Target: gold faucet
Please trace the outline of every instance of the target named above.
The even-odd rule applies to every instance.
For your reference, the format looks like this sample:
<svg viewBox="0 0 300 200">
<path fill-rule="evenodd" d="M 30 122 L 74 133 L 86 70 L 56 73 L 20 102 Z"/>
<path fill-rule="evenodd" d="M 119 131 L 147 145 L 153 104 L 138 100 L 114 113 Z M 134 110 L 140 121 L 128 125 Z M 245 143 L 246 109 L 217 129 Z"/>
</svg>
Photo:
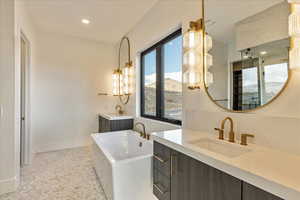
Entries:
<svg viewBox="0 0 300 200">
<path fill-rule="evenodd" d="M 233 122 L 232 118 L 228 117 L 227 117 L 222 121 L 221 128 L 222 129 L 215 128 L 215 130 L 219 131 L 219 139 L 223 140 L 224 138 L 224 130 L 226 121 L 229 120 L 230 124 L 229 140 L 229 142 L 230 142 L 234 143 L 235 141 L 235 134 L 233 130 Z"/>
<path fill-rule="evenodd" d="M 254 138 L 255 136 L 251 134 L 242 134 L 241 137 L 241 143 L 240 144 L 245 146 L 248 145 L 247 140 L 248 137 L 250 137 Z"/>
<path fill-rule="evenodd" d="M 134 125 L 135 129 L 138 125 L 141 125 L 143 129 L 142 132 L 138 132 L 140 133 L 140 137 L 143 137 L 145 139 L 150 140 L 150 134 L 147 134 L 146 131 L 145 124 L 141 123 L 142 122 L 139 122 L 135 123 L 135 127 Z"/>
<path fill-rule="evenodd" d="M 115 110 L 117 110 L 120 115 L 124 114 L 124 110 L 123 110 L 121 105 L 116 105 Z"/>
</svg>

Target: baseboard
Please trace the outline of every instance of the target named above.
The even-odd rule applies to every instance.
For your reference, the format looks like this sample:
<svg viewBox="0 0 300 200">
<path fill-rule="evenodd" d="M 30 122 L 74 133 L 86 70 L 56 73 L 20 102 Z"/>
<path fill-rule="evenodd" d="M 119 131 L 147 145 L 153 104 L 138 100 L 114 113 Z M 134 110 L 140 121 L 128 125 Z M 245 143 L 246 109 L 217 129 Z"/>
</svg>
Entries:
<svg viewBox="0 0 300 200">
<path fill-rule="evenodd" d="M 15 178 L 4 180 L 0 180 L 0 195 L 16 191 L 17 188 L 19 183 L 17 177 L 13 177 Z"/>
</svg>

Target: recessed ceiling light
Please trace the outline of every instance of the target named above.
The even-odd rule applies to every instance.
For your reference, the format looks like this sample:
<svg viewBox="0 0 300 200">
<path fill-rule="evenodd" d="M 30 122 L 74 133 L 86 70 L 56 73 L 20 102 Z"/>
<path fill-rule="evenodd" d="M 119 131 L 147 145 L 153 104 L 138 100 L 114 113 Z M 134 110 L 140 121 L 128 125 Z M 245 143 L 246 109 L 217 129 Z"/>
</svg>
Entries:
<svg viewBox="0 0 300 200">
<path fill-rule="evenodd" d="M 268 53 L 265 51 L 261 51 L 260 54 L 262 55 L 266 55 Z"/>
<path fill-rule="evenodd" d="M 81 22 L 84 24 L 90 24 L 90 20 L 86 19 L 82 19 Z"/>
</svg>

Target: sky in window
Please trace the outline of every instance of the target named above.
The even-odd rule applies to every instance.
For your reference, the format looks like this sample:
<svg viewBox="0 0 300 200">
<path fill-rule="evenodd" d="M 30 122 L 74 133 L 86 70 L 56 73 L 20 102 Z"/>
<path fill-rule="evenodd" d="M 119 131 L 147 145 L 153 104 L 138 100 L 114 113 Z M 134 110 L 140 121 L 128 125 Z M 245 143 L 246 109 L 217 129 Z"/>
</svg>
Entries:
<svg viewBox="0 0 300 200">
<path fill-rule="evenodd" d="M 169 78 L 181 82 L 182 80 L 182 36 L 179 36 L 164 45 L 164 59 L 166 60 L 163 62 L 168 64 L 165 66 L 165 78 Z M 155 51 L 151 52 L 145 56 L 145 82 L 146 84 L 150 84 L 156 81 L 155 67 L 156 63 L 156 57 L 155 59 L 156 54 Z"/>
</svg>

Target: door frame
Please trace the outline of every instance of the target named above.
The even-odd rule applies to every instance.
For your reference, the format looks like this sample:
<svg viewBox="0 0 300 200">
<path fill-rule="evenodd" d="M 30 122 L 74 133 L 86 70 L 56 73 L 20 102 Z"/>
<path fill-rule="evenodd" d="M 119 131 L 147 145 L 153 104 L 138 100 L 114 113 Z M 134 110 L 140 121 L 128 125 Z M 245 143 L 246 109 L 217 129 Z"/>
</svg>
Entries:
<svg viewBox="0 0 300 200">
<path fill-rule="evenodd" d="M 22 119 L 21 119 L 20 130 L 20 164 L 21 168 L 22 166 L 31 164 L 33 155 L 32 154 L 32 138 L 30 126 L 31 113 L 30 96 L 30 82 L 31 60 L 31 45 L 30 41 L 27 36 L 26 36 L 22 30 L 20 30 L 20 41 L 19 39 L 20 45 L 20 108 L 21 110 L 22 102 L 22 52 L 22 48 L 21 44 L 22 40 L 24 41 L 26 45 L 25 66 L 25 124 L 24 137 L 21 137 L 22 132 L 21 131 L 22 123 Z M 22 118 L 21 113 L 23 112 L 20 112 L 20 119 L 21 117 Z"/>
</svg>

